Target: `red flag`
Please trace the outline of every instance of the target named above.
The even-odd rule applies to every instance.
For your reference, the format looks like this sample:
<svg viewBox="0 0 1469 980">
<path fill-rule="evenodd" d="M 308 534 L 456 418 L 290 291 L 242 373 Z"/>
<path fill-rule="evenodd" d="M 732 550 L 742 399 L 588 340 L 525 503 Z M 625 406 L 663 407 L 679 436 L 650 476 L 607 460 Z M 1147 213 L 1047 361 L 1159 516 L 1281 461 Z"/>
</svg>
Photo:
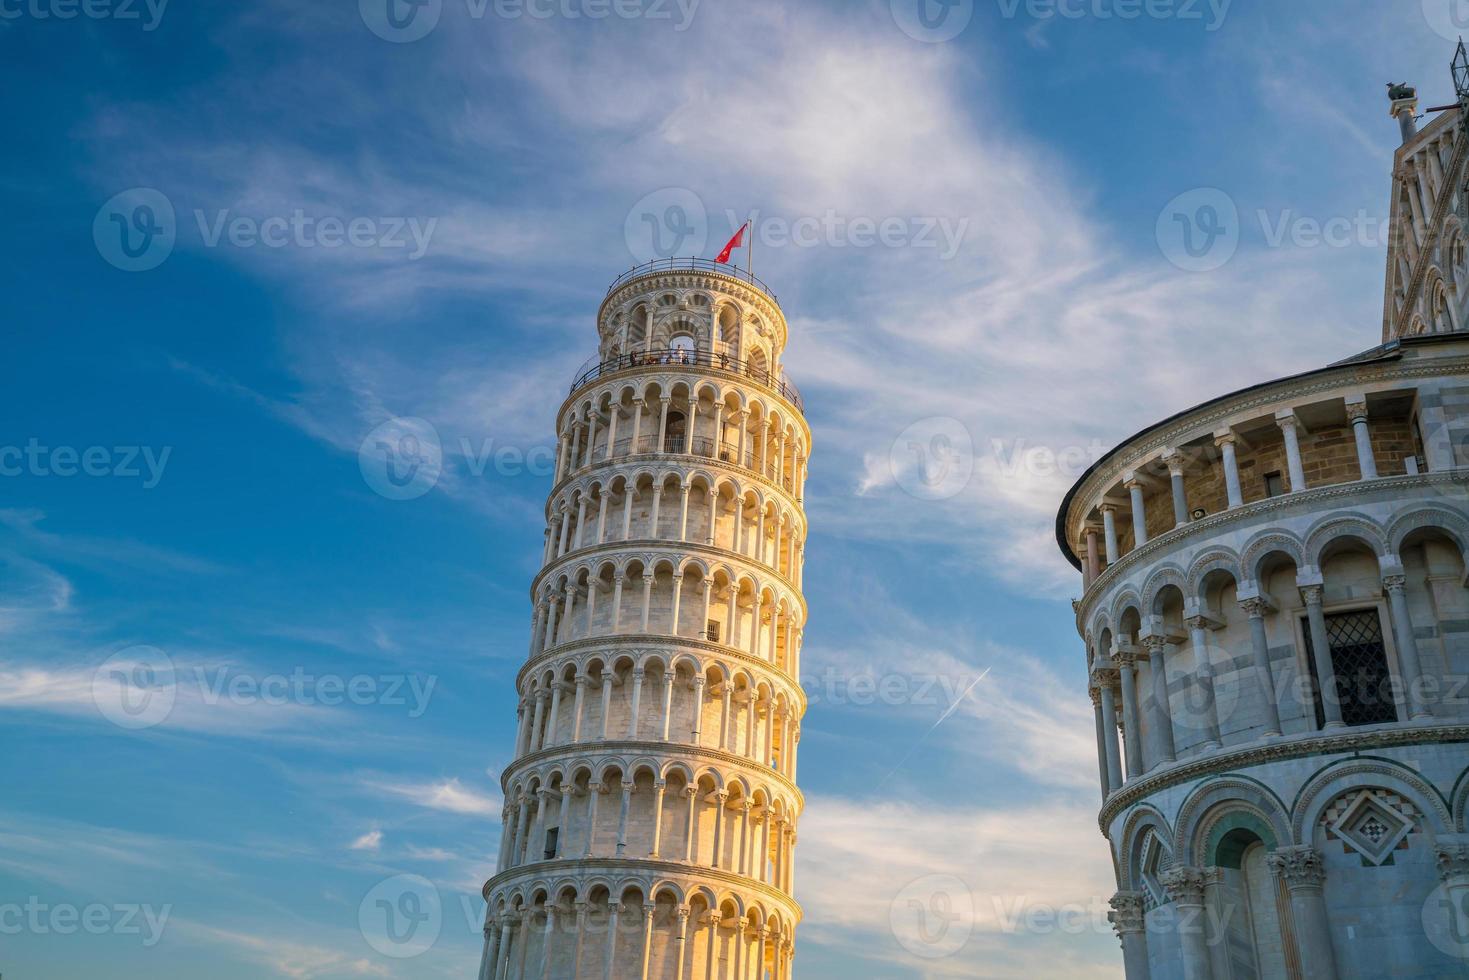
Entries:
<svg viewBox="0 0 1469 980">
<path fill-rule="evenodd" d="M 735 248 L 742 247 L 744 243 L 743 239 L 749 222 L 746 222 L 725 246 L 718 256 L 715 262 L 722 263 L 728 263 L 732 252 Z"/>
</svg>

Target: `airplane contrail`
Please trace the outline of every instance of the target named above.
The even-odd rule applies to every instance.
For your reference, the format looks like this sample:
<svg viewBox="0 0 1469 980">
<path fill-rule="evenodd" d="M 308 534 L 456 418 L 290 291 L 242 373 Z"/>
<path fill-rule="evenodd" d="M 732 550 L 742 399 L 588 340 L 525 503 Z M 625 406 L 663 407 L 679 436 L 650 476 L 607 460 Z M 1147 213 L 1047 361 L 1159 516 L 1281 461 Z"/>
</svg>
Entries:
<svg viewBox="0 0 1469 980">
<path fill-rule="evenodd" d="M 876 788 L 880 789 L 895 773 L 903 768 L 912 756 L 936 729 L 954 713 L 973 689 L 991 672 L 992 667 L 987 667 L 955 700 L 954 702 L 908 751 L 898 765 L 881 780 Z"/>
</svg>

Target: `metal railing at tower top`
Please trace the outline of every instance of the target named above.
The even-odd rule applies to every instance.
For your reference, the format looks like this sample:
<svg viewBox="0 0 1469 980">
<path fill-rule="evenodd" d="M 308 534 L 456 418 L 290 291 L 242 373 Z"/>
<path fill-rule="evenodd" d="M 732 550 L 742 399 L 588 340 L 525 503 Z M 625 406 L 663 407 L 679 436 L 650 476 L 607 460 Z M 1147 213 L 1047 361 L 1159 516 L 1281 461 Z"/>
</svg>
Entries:
<svg viewBox="0 0 1469 980">
<path fill-rule="evenodd" d="M 642 276 L 661 272 L 692 271 L 703 271 L 731 277 L 754 286 L 778 304 L 778 298 L 773 290 L 750 272 L 733 265 L 700 258 L 679 258 L 657 259 L 635 267 L 618 276 L 609 287 L 608 295 L 625 283 Z"/>
<path fill-rule="evenodd" d="M 798 389 L 782 375 L 778 376 L 758 363 L 738 359 L 724 352 L 677 347 L 666 347 L 623 354 L 604 360 L 587 362 L 578 373 L 570 388 L 572 394 L 592 381 L 620 371 L 640 367 L 679 366 L 698 367 L 736 374 L 778 394 L 804 412 L 804 404 Z"/>
</svg>

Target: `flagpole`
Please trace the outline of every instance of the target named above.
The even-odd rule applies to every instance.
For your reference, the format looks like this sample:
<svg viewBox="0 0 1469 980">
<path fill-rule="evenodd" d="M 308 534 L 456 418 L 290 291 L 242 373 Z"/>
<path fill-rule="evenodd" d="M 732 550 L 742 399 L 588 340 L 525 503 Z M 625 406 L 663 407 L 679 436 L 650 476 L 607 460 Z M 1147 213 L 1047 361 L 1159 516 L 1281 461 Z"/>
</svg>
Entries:
<svg viewBox="0 0 1469 980">
<path fill-rule="evenodd" d="M 754 280 L 753 271 L 753 231 L 752 222 L 747 220 L 747 226 L 749 226 L 749 239 L 747 242 L 747 271 L 753 284 Z"/>
</svg>

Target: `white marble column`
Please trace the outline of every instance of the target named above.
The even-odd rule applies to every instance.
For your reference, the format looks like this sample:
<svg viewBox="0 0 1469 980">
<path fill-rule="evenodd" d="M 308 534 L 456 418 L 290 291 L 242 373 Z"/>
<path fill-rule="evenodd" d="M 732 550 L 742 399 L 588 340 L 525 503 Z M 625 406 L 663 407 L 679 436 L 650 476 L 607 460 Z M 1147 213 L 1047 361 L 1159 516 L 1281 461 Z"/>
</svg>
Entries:
<svg viewBox="0 0 1469 980">
<path fill-rule="evenodd" d="M 1122 700 L 1126 772 L 1127 779 L 1135 778 L 1143 774 L 1142 745 L 1138 706 L 1136 676 L 1137 652 L 1133 648 L 1120 646 L 1113 660 L 1119 672 Z"/>
<path fill-rule="evenodd" d="M 661 405 L 657 447 L 655 451 L 661 453 L 665 451 L 668 413 L 671 402 L 671 396 L 664 396 L 660 398 Z"/>
<path fill-rule="evenodd" d="M 1348 402 L 1346 408 L 1348 417 L 1352 424 L 1362 481 L 1379 478 L 1370 434 L 1368 409 L 1366 403 L 1362 402 Z"/>
<path fill-rule="evenodd" d="M 1186 493 L 1184 469 L 1185 459 L 1181 453 L 1174 452 L 1165 456 L 1164 461 L 1170 473 L 1171 494 L 1176 528 L 1188 524 L 1190 519 Z"/>
<path fill-rule="evenodd" d="M 1159 879 L 1175 906 L 1175 920 L 1182 951 L 1183 980 L 1212 980 L 1211 959 L 1208 952 L 1204 903 L 1204 877 L 1201 869 L 1176 865 L 1162 873 Z"/>
<path fill-rule="evenodd" d="M 1279 736 L 1282 732 L 1277 694 L 1270 657 L 1267 632 L 1263 617 L 1270 607 L 1263 597 L 1251 597 L 1240 601 L 1240 606 L 1247 614 L 1250 622 L 1253 664 L 1259 686 L 1265 732 L 1266 736 Z"/>
<path fill-rule="evenodd" d="M 1403 686 L 1411 720 L 1429 720 L 1432 716 L 1424 701 L 1422 676 L 1419 651 L 1406 593 L 1406 574 L 1385 574 L 1382 579 L 1383 588 L 1388 597 L 1400 669 L 1400 679 Z"/>
<path fill-rule="evenodd" d="M 639 721 L 641 706 L 641 701 L 646 672 L 644 668 L 638 667 L 632 671 L 633 689 L 629 721 L 627 731 L 627 739 L 636 740 L 639 734 Z"/>
<path fill-rule="evenodd" d="M 1109 566 L 1113 565 L 1119 560 L 1120 554 L 1116 525 L 1116 513 L 1118 509 L 1116 504 L 1107 503 L 1102 505 L 1100 509 L 1102 514 L 1106 560 Z"/>
<path fill-rule="evenodd" d="M 1293 410 L 1287 409 L 1276 413 L 1276 422 L 1282 432 L 1286 451 L 1291 493 L 1297 493 L 1307 489 L 1298 436 L 1299 420 Z"/>
<path fill-rule="evenodd" d="M 1312 641 L 1313 659 L 1316 667 L 1321 702 L 1325 719 L 1324 730 L 1344 727 L 1338 690 L 1323 608 L 1323 586 L 1314 584 L 1299 587 L 1307 608 L 1308 624 Z"/>
<path fill-rule="evenodd" d="M 1192 720 L 1203 729 L 1205 737 L 1203 748 L 1207 750 L 1217 749 L 1221 746 L 1220 723 L 1215 681 L 1210 652 L 1209 632 L 1221 625 L 1205 616 L 1193 616 L 1187 620 L 1195 661 L 1196 684 L 1204 697 L 1204 704 L 1200 717 Z"/>
<path fill-rule="evenodd" d="M 622 792 L 620 806 L 616 848 L 616 857 L 624 856 L 627 844 L 628 819 L 630 811 L 631 799 L 635 786 L 633 782 L 625 780 L 621 784 Z"/>
<path fill-rule="evenodd" d="M 642 575 L 643 589 L 640 617 L 640 632 L 645 634 L 649 632 L 649 620 L 651 608 L 651 596 L 654 583 L 654 576 L 652 572 Z"/>
<path fill-rule="evenodd" d="M 1335 954 L 1324 896 L 1325 868 L 1320 854 L 1311 846 L 1292 846 L 1279 848 L 1267 856 L 1268 865 L 1288 890 L 1303 980 L 1337 980 Z"/>
<path fill-rule="evenodd" d="M 671 580 L 672 592 L 670 619 L 670 635 L 679 637 L 680 614 L 682 587 L 684 576 L 680 571 L 673 575 Z"/>
<path fill-rule="evenodd" d="M 1130 479 L 1125 484 L 1130 496 L 1131 513 L 1134 533 L 1134 550 L 1146 544 L 1148 539 L 1146 521 L 1145 499 L 1142 485 L 1137 479 Z"/>
<path fill-rule="evenodd" d="M 1094 671 L 1094 676 L 1100 688 L 1104 728 L 1104 745 L 1108 770 L 1108 784 L 1114 791 L 1123 785 L 1123 777 L 1117 742 L 1118 733 L 1114 687 L 1117 681 L 1116 670 L 1109 668 L 1102 668 Z"/>
<path fill-rule="evenodd" d="M 588 858 L 592 857 L 595 840 L 598 807 L 599 798 L 603 791 L 603 787 L 600 782 L 589 782 L 587 789 L 588 800 L 587 829 L 583 857 Z"/>
<path fill-rule="evenodd" d="M 1143 643 L 1148 655 L 1151 690 L 1150 709 L 1152 713 L 1152 727 L 1156 735 L 1157 748 L 1159 753 L 1158 764 L 1169 764 L 1177 760 L 1173 733 L 1171 704 L 1168 686 L 1166 658 L 1172 646 L 1166 636 L 1153 635 L 1144 638 Z"/>
<path fill-rule="evenodd" d="M 1126 980 L 1150 980 L 1150 970 L 1147 945 L 1144 896 L 1140 893 L 1119 891 L 1109 901 L 1112 911 L 1107 915 L 1122 945 Z"/>
<path fill-rule="evenodd" d="M 572 743 L 577 743 L 581 741 L 581 733 L 585 703 L 585 691 L 590 682 L 588 677 L 581 675 L 574 679 L 575 694 L 573 710 L 574 710 Z"/>
<path fill-rule="evenodd" d="M 660 857 L 664 802 L 666 791 L 666 781 L 660 778 L 654 782 L 653 829 L 653 835 L 649 855 L 650 859 Z"/>
<path fill-rule="evenodd" d="M 1110 795 L 1111 791 L 1109 771 L 1106 749 L 1106 734 L 1105 721 L 1101 705 L 1101 693 L 1099 688 L 1092 684 L 1089 688 L 1089 694 L 1093 704 L 1095 725 L 1096 745 L 1099 769 L 1099 780 L 1103 801 Z"/>
<path fill-rule="evenodd" d="M 1221 450 L 1228 504 L 1230 510 L 1244 505 L 1237 458 L 1237 450 L 1238 436 L 1232 431 L 1227 429 L 1215 433 L 1215 445 Z"/>
</svg>

